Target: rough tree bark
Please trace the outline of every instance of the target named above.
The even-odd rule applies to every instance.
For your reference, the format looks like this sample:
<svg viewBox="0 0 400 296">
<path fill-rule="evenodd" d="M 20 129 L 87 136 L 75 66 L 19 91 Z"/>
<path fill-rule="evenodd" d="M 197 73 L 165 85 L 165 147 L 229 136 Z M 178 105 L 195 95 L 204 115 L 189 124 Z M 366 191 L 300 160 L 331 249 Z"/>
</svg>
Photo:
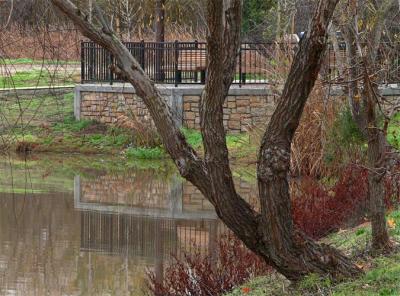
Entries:
<svg viewBox="0 0 400 296">
<path fill-rule="evenodd" d="M 386 19 L 391 10 L 397 1 L 393 0 L 375 1 L 376 16 L 370 30 L 366 32 L 368 42 L 364 42 L 364 46 L 360 40 L 357 25 L 358 15 L 354 12 L 349 18 L 346 24 L 342 28 L 346 42 L 347 50 L 347 61 L 349 67 L 347 90 L 349 104 L 351 108 L 353 118 L 360 130 L 368 141 L 368 147 L 367 151 L 369 171 L 368 177 L 369 199 L 369 216 L 371 221 L 372 235 L 372 249 L 373 253 L 385 252 L 391 248 L 391 244 L 386 224 L 386 220 L 385 216 L 386 212 L 384 201 L 385 195 L 385 189 L 383 181 L 386 171 L 386 155 L 389 146 L 386 139 L 385 134 L 379 127 L 377 117 L 377 103 L 379 99 L 378 92 L 378 84 L 373 82 L 374 73 L 377 73 L 377 55 Z M 357 69 L 361 70 L 362 75 L 357 78 Z M 360 88 L 359 80 L 362 81 L 362 88 Z"/>
<path fill-rule="evenodd" d="M 84 35 L 111 51 L 118 62 L 118 70 L 134 87 L 148 108 L 167 151 L 174 161 L 181 175 L 194 184 L 213 205 L 219 217 L 248 247 L 289 279 L 295 281 L 312 272 L 331 276 L 336 279 L 358 275 L 362 272 L 346 257 L 336 250 L 328 246 L 316 243 L 295 228 L 292 220 L 288 182 L 287 177 L 290 159 L 290 145 L 301 116 L 304 105 L 317 77 L 326 44 L 327 27 L 338 0 L 321 0 L 317 6 L 309 31 L 301 43 L 277 108 L 265 133 L 259 156 L 258 177 L 261 213 L 257 212 L 236 192 L 231 172 L 223 122 L 223 105 L 234 77 L 237 53 L 240 43 L 241 11 L 241 0 L 230 0 L 225 11 L 223 0 L 209 0 L 207 5 L 208 13 L 208 75 L 201 102 L 201 129 L 204 141 L 205 159 L 201 159 L 187 142 L 172 118 L 171 111 L 159 92 L 121 42 L 110 29 L 100 10 L 96 7 L 96 15 L 102 26 L 96 27 L 88 23 L 85 18 L 69 0 L 50 0 L 72 20 Z"/>
<path fill-rule="evenodd" d="M 385 195 L 384 177 L 386 173 L 386 156 L 387 148 L 386 143 L 386 138 L 384 133 L 379 126 L 376 114 L 377 96 L 377 91 L 371 82 L 367 71 L 364 72 L 364 82 L 363 99 L 366 115 L 368 139 L 368 147 L 367 151 L 368 159 L 368 163 L 370 170 L 368 175 L 369 189 L 369 216 L 371 221 L 372 235 L 372 251 L 377 254 L 388 251 L 392 248 L 389 235 L 386 224 L 386 209 L 384 201 Z"/>
<path fill-rule="evenodd" d="M 158 42 L 164 42 L 165 40 L 165 0 L 156 0 L 155 5 L 155 37 L 156 35 L 155 41 Z"/>
<path fill-rule="evenodd" d="M 163 44 L 162 44 L 165 40 L 165 0 L 156 0 L 155 5 L 155 40 L 160 48 L 161 49 L 163 48 Z M 162 68 L 163 62 L 163 50 L 159 50 L 157 51 L 156 52 L 156 80 L 162 82 L 164 79 L 164 73 Z"/>
</svg>

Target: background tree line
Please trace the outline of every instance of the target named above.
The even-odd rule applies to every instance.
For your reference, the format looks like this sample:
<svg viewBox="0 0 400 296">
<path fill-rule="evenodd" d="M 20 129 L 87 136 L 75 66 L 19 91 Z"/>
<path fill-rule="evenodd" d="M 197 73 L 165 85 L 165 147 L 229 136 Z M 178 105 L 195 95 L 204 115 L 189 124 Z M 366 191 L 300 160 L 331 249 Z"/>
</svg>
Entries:
<svg viewBox="0 0 400 296">
<path fill-rule="evenodd" d="M 207 27 L 206 0 L 100 0 L 96 2 L 110 17 L 111 24 L 117 33 L 126 40 L 143 36 L 154 35 L 159 18 L 157 16 L 157 6 L 163 9 L 165 16 L 165 30 L 170 33 L 165 37 L 171 40 L 179 37 L 182 32 L 193 38 L 204 38 Z M 306 30 L 309 20 L 314 1 L 308 0 L 295 1 L 291 0 L 245 0 L 243 4 L 243 17 L 242 30 L 244 39 L 251 41 L 271 41 L 287 33 L 298 33 Z M 55 10 L 48 0 L 5 0 L 0 3 L 0 24 L 4 29 L 11 26 L 18 27 L 24 30 L 45 27 L 68 26 L 69 23 L 66 18 Z M 93 13 L 93 0 L 75 0 L 74 4 L 91 18 Z"/>
</svg>

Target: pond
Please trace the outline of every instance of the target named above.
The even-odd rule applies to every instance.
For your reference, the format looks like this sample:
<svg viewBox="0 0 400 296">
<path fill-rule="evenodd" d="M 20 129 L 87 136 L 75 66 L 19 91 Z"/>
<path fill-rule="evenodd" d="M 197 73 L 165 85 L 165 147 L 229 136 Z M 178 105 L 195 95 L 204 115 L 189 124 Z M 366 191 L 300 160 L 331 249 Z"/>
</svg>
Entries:
<svg viewBox="0 0 400 296">
<path fill-rule="evenodd" d="M 153 271 L 160 280 L 164 269 L 173 256 L 180 257 L 198 247 L 206 255 L 215 249 L 218 236 L 227 229 L 219 222 L 212 206 L 192 185 L 182 180 L 171 163 L 167 161 L 150 162 L 130 161 L 102 156 L 91 157 L 78 155 L 48 155 L 25 158 L 6 156 L 0 157 L 0 295 L 144 295 L 146 290 L 146 272 Z M 255 188 L 250 180 L 237 178 L 236 182 L 240 192 L 247 200 L 252 198 Z"/>
</svg>

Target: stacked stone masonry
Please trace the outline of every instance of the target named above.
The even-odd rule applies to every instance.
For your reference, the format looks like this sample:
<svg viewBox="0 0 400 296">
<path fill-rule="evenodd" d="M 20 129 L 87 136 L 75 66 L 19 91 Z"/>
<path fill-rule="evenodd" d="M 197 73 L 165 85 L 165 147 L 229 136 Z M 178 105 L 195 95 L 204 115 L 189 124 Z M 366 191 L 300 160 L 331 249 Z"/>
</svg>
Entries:
<svg viewBox="0 0 400 296">
<path fill-rule="evenodd" d="M 128 118 L 133 121 L 146 125 L 154 125 L 150 115 L 142 99 L 133 93 L 119 92 L 81 91 L 79 95 L 79 119 L 85 119 L 94 120 L 108 124 L 116 124 L 123 118 Z M 249 93 L 249 95 L 244 94 L 236 95 L 229 95 L 224 105 L 223 114 L 224 125 L 229 133 L 238 133 L 247 131 L 256 126 L 265 125 L 273 113 L 275 106 L 275 101 L 274 96 L 267 94 L 263 95 Z M 183 93 L 182 95 L 164 95 L 166 100 L 179 102 L 178 106 L 175 106 L 172 111 L 179 123 L 188 128 L 200 129 L 200 93 L 195 95 L 191 94 L 187 95 Z"/>
<path fill-rule="evenodd" d="M 122 115 L 133 119 L 145 124 L 153 124 L 146 106 L 143 104 L 143 100 L 134 94 L 128 93 L 111 93 L 82 92 L 81 97 L 80 114 L 82 119 L 95 120 L 100 122 L 109 124 L 116 123 Z"/>
<path fill-rule="evenodd" d="M 245 132 L 255 126 L 264 125 L 272 115 L 275 107 L 275 101 L 272 96 L 229 96 L 225 102 L 223 112 L 223 119 L 225 128 L 229 131 L 233 133 Z M 200 107 L 200 96 L 183 96 L 183 122 L 186 127 L 190 128 L 199 129 L 200 127 L 200 115 L 199 111 Z"/>
</svg>

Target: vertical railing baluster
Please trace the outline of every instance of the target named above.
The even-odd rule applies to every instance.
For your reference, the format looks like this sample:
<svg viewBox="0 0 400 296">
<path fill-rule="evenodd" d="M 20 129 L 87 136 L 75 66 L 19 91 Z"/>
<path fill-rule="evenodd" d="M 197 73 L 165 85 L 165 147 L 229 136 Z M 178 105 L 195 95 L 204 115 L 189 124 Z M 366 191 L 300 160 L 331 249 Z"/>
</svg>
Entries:
<svg viewBox="0 0 400 296">
<path fill-rule="evenodd" d="M 239 86 L 241 89 L 242 85 L 241 81 L 242 79 L 242 44 L 240 44 L 239 51 Z"/>
<path fill-rule="evenodd" d="M 145 46 L 144 41 L 143 39 L 140 43 L 140 61 L 142 69 L 145 71 Z"/>
<path fill-rule="evenodd" d="M 85 79 L 85 45 L 83 41 L 81 41 L 81 84 L 84 83 Z"/>
<path fill-rule="evenodd" d="M 109 75 L 109 79 L 110 85 L 113 85 L 113 73 L 112 69 L 113 61 L 113 56 L 111 52 L 108 52 L 108 62 L 106 66 L 107 66 L 106 69 Z"/>
</svg>

